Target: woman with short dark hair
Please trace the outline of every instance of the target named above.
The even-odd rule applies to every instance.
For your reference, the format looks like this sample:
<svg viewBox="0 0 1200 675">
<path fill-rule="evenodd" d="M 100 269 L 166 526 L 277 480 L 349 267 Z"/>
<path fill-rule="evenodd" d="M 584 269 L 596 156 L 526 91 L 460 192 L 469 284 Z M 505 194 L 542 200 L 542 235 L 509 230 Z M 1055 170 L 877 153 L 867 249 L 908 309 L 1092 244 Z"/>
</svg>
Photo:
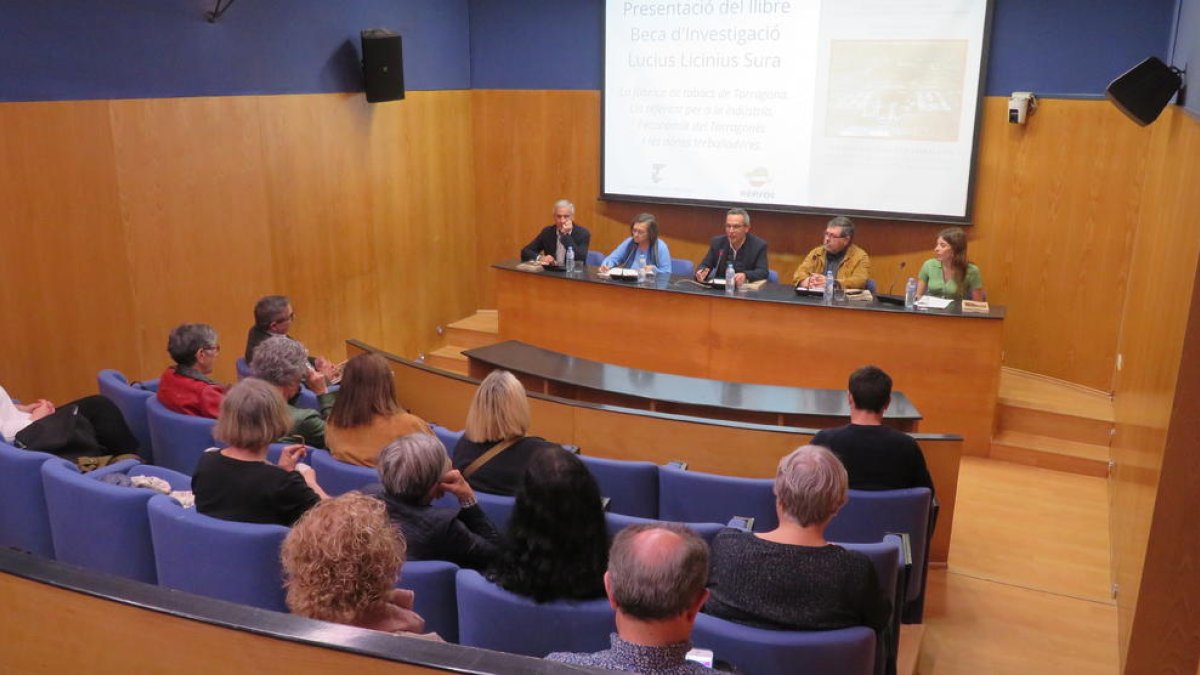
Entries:
<svg viewBox="0 0 1200 675">
<path fill-rule="evenodd" d="M 220 352 L 217 332 L 208 324 L 183 324 L 173 329 L 168 339 L 167 350 L 176 365 L 168 368 L 160 378 L 156 396 L 163 406 L 177 413 L 212 418 L 217 418 L 226 388 L 209 378 L 214 369 L 216 359 Z"/>
</svg>

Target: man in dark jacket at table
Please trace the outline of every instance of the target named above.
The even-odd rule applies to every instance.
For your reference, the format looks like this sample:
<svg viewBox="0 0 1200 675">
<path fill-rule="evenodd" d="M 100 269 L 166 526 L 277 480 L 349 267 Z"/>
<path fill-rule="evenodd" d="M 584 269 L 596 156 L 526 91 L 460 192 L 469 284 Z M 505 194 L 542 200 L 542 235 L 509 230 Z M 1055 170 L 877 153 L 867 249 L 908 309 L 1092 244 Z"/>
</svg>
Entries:
<svg viewBox="0 0 1200 675">
<path fill-rule="evenodd" d="M 522 261 L 533 261 L 543 265 L 564 265 L 567 248 L 574 248 L 574 260 L 581 265 L 585 264 L 590 242 L 590 233 L 584 228 L 574 223 L 575 206 L 570 201 L 563 199 L 555 203 L 553 210 L 554 224 L 544 227 L 536 237 L 523 248 L 520 255 Z"/>
</svg>

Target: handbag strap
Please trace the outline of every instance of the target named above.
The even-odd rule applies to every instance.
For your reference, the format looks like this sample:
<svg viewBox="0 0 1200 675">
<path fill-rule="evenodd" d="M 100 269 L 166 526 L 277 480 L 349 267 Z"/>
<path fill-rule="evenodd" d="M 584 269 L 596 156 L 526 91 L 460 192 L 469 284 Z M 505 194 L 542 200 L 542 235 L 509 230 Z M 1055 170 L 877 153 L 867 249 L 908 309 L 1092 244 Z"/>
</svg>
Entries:
<svg viewBox="0 0 1200 675">
<path fill-rule="evenodd" d="M 517 442 L 520 438 L 514 438 L 496 444 L 486 452 L 478 457 L 467 466 L 462 472 L 463 478 L 467 479 L 476 472 L 484 465 L 503 451 Z"/>
</svg>

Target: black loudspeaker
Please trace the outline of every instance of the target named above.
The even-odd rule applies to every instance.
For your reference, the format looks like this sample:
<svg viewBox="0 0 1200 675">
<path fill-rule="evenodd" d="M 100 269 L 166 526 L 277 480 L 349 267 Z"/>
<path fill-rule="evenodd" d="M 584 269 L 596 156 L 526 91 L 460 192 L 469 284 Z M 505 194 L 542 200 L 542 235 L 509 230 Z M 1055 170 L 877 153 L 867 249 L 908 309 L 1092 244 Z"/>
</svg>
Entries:
<svg viewBox="0 0 1200 675">
<path fill-rule="evenodd" d="M 1153 122 L 1183 85 L 1181 70 L 1167 65 L 1155 57 L 1150 57 L 1111 82 L 1106 90 L 1106 96 L 1124 113 L 1140 125 L 1145 126 Z"/>
<path fill-rule="evenodd" d="M 360 35 L 363 58 L 364 84 L 367 101 L 373 103 L 405 99 L 405 94 L 401 36 L 385 29 L 363 30 Z"/>
</svg>

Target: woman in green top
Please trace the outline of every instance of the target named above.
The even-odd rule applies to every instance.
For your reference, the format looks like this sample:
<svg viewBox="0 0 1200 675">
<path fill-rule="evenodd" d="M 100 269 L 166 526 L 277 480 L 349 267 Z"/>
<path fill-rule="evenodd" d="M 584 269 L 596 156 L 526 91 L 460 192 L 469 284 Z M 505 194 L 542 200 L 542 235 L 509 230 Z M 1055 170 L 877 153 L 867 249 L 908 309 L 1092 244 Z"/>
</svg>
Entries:
<svg viewBox="0 0 1200 675">
<path fill-rule="evenodd" d="M 935 257 L 925 261 L 920 270 L 916 294 L 919 298 L 927 293 L 936 297 L 960 299 L 966 298 L 977 301 L 982 301 L 984 297 L 982 277 L 979 269 L 975 264 L 968 262 L 966 257 L 967 241 L 964 231 L 956 226 L 942 231 L 938 235 L 934 251 Z"/>
</svg>

